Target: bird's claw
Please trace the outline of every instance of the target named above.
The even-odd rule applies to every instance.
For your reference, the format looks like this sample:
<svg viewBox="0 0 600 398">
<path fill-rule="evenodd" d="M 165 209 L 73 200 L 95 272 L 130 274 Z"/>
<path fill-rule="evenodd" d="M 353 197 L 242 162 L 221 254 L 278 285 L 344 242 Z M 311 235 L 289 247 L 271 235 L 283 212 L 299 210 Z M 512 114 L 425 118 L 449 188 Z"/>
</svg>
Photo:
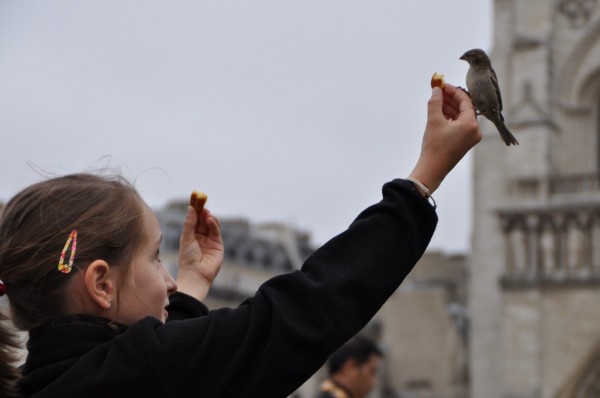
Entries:
<svg viewBox="0 0 600 398">
<path fill-rule="evenodd" d="M 464 88 L 460 86 L 457 86 L 457 88 L 465 93 L 472 99 L 472 98 L 469 92 Z M 473 104 L 473 109 L 476 117 L 480 115 L 481 114 Z"/>
<path fill-rule="evenodd" d="M 462 91 L 468 95 L 470 98 L 471 96 L 467 89 L 464 88 L 460 86 L 457 86 L 457 90 L 458 89 Z"/>
</svg>

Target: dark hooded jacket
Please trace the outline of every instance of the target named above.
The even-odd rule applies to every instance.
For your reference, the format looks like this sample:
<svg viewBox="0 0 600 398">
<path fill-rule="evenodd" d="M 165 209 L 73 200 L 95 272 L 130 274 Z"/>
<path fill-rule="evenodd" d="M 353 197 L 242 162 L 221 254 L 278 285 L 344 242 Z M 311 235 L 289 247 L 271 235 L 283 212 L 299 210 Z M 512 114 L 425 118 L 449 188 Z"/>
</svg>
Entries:
<svg viewBox="0 0 600 398">
<path fill-rule="evenodd" d="M 30 332 L 29 353 L 20 385 L 20 397 L 53 398 L 157 397 L 285 398 L 294 391 L 315 372 L 338 347 L 363 328 L 400 284 L 425 251 L 437 223 L 437 217 L 431 205 L 406 180 L 395 180 L 383 186 L 383 200 L 362 212 L 346 231 L 335 237 L 310 256 L 300 270 L 275 277 L 264 283 L 253 296 L 236 308 L 207 311 L 203 304 L 181 293 L 171 296 L 170 319 L 164 324 L 150 316 L 130 326 L 125 326 L 97 317 L 78 315 L 57 319 Z"/>
</svg>

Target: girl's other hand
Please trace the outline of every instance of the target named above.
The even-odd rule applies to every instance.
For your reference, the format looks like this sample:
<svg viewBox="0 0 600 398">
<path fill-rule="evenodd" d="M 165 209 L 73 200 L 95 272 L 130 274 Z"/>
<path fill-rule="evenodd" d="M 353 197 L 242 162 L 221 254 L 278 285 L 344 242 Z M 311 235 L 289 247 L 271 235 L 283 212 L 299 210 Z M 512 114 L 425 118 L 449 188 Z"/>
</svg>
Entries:
<svg viewBox="0 0 600 398">
<path fill-rule="evenodd" d="M 205 299 L 208 293 L 209 289 L 221 268 L 224 257 L 224 247 L 221 235 L 219 220 L 205 208 L 201 214 L 197 214 L 192 206 L 188 206 L 180 240 L 179 257 L 179 272 L 176 280 L 179 291 L 189 295 L 201 301 Z"/>
</svg>

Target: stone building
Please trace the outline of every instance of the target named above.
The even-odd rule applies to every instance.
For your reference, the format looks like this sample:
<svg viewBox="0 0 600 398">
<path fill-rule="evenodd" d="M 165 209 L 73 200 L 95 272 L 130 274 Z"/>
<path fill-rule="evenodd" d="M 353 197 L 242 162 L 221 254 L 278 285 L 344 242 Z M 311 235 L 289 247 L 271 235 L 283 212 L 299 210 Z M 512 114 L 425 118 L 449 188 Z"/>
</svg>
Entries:
<svg viewBox="0 0 600 398">
<path fill-rule="evenodd" d="M 224 266 L 212 287 L 210 300 L 218 300 L 222 298 L 228 303 L 237 298 L 245 298 L 253 294 L 262 283 L 272 276 L 299 269 L 303 262 L 314 250 L 310 242 L 310 237 L 307 233 L 281 223 L 252 224 L 247 219 L 220 219 L 221 233 L 225 245 Z M 155 211 L 163 233 L 163 239 L 161 247 L 162 256 L 167 267 L 174 275 L 177 258 L 179 239 L 187 205 L 187 201 L 173 201 L 164 208 Z"/>
<path fill-rule="evenodd" d="M 492 125 L 483 120 L 484 138 L 474 152 L 474 184 L 472 253 L 470 259 L 470 289 L 471 341 L 470 352 L 471 398 L 533 398 L 600 397 L 600 212 L 600 5 L 597 0 L 495 0 L 492 61 L 500 82 L 507 124 L 521 144 L 516 147 L 505 147 Z"/>
<path fill-rule="evenodd" d="M 465 398 L 468 393 L 469 321 L 466 309 L 468 282 L 469 278 L 465 255 L 448 255 L 438 252 L 427 252 L 417 264 L 400 287 L 385 304 L 371 322 L 378 326 L 380 342 L 385 354 L 380 384 L 381 397 L 432 398 Z"/>
</svg>

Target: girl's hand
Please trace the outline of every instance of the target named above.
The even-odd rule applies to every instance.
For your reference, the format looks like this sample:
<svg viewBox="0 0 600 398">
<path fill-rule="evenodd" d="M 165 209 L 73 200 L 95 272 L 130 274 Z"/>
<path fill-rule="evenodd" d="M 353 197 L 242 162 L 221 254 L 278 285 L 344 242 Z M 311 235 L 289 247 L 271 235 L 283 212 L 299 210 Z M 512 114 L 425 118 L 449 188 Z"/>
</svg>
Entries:
<svg viewBox="0 0 600 398">
<path fill-rule="evenodd" d="M 425 184 L 433 194 L 446 176 L 471 148 L 481 140 L 482 136 L 478 123 L 473 104 L 469 95 L 461 89 L 447 83 L 443 92 L 438 86 L 433 89 L 431 98 L 428 103 L 428 118 L 419 159 L 410 176 L 419 180 Z"/>
<path fill-rule="evenodd" d="M 188 206 L 180 240 L 179 257 L 179 272 L 176 280 L 179 291 L 189 295 L 201 301 L 205 299 L 208 293 L 209 289 L 221 268 L 224 257 L 224 248 L 218 219 L 205 208 L 201 214 L 197 214 L 193 207 Z"/>
</svg>

